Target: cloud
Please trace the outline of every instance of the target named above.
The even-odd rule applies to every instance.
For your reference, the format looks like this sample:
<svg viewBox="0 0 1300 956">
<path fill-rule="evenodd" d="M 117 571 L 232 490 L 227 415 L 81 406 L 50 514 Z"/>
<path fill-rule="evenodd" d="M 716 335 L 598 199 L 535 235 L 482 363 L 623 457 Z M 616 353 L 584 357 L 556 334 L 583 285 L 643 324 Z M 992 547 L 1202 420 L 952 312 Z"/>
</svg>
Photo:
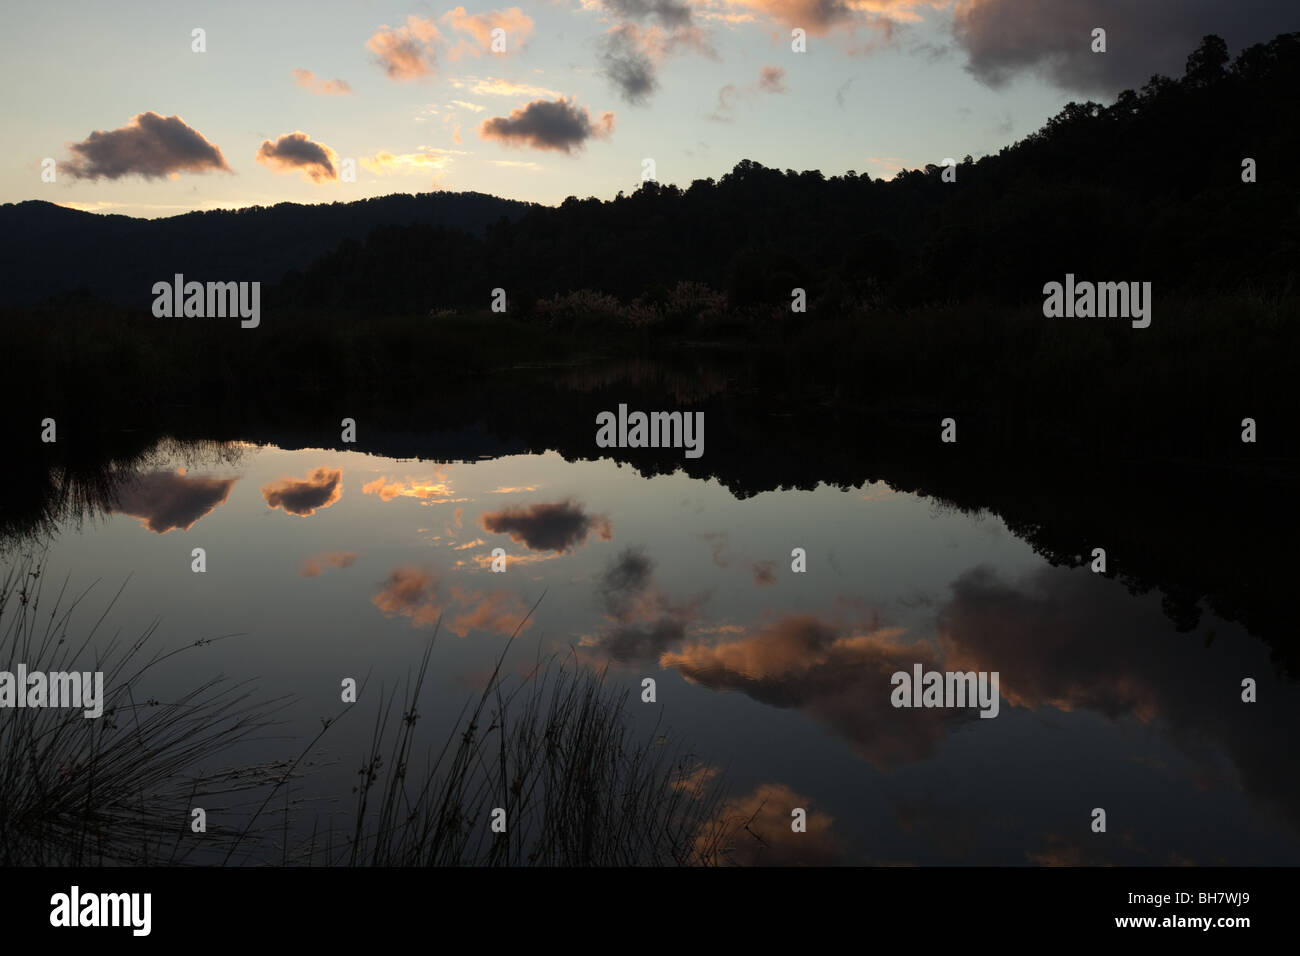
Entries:
<svg viewBox="0 0 1300 956">
<path fill-rule="evenodd" d="M 651 18 L 657 19 L 663 26 L 671 28 L 688 25 L 692 22 L 692 10 L 689 4 L 675 0 L 602 0 L 603 7 L 621 20 L 643 20 Z"/>
<path fill-rule="evenodd" d="M 304 88 L 318 95 L 332 96 L 349 95 L 352 91 L 350 85 L 343 80 L 337 79 L 325 81 L 317 79 L 313 71 L 304 69 L 295 69 L 291 71 L 297 83 Z"/>
<path fill-rule="evenodd" d="M 477 44 L 477 49 L 463 42 L 449 53 L 450 59 L 456 59 L 465 52 L 470 52 L 477 56 L 490 51 L 493 30 L 499 28 L 505 31 L 506 46 L 503 52 L 507 54 L 517 51 L 534 30 L 534 21 L 516 6 L 503 11 L 492 11 L 482 14 L 469 15 L 462 5 L 445 14 L 440 20 L 454 31 L 471 34 Z"/>
<path fill-rule="evenodd" d="M 754 582 L 757 587 L 769 587 L 775 585 L 776 581 L 775 573 L 776 567 L 776 562 L 770 560 L 755 563 L 753 566 L 753 572 Z"/>
<path fill-rule="evenodd" d="M 459 637 L 466 637 L 471 630 L 508 635 L 514 632 L 517 627 L 525 631 L 531 622 L 524 622 L 529 609 L 518 596 L 505 591 L 498 591 L 485 596 L 479 592 L 472 593 L 453 587 L 453 598 L 458 604 L 469 606 L 469 610 L 455 615 L 448 628 Z"/>
<path fill-rule="evenodd" d="M 668 57 L 681 51 L 693 51 L 715 59 L 717 55 L 710 44 L 707 33 L 699 27 L 688 23 L 668 29 L 657 25 L 644 26 L 631 21 L 615 24 L 601 38 L 597 47 L 601 73 L 612 83 L 626 101 L 635 105 L 643 103 L 658 88 L 657 69 Z"/>
<path fill-rule="evenodd" d="M 255 157 L 258 162 L 278 172 L 300 172 L 304 180 L 318 185 L 338 180 L 338 154 L 326 144 L 312 141 L 306 133 L 296 131 L 281 136 L 274 142 L 264 139 Z"/>
<path fill-rule="evenodd" d="M 933 756 L 950 729 L 975 717 L 975 711 L 931 709 L 897 710 L 891 705 L 891 675 L 921 662 L 925 670 L 941 669 L 935 649 L 925 644 L 901 642 L 902 629 L 874 627 L 861 632 L 811 614 L 791 614 L 739 639 L 693 643 L 659 657 L 660 666 L 677 670 L 686 680 L 717 691 L 737 691 L 770 706 L 795 709 L 819 721 L 849 740 L 858 754 L 880 769 Z"/>
<path fill-rule="evenodd" d="M 342 492 L 341 470 L 322 467 L 310 472 L 306 479 L 282 478 L 264 485 L 260 491 L 270 508 L 282 507 L 288 513 L 300 516 L 310 516 L 320 509 L 327 508 L 339 500 Z"/>
<path fill-rule="evenodd" d="M 729 862 L 739 865 L 808 866 L 829 866 L 846 862 L 842 848 L 832 831 L 835 818 L 817 809 L 814 801 L 783 784 L 767 783 L 759 786 L 750 794 L 725 800 L 713 818 L 702 826 L 693 844 L 696 857 L 709 853 L 709 849 L 716 845 Z M 805 832 L 795 832 L 791 827 L 792 811 L 798 807 L 807 811 Z"/>
<path fill-rule="evenodd" d="M 749 99 L 760 93 L 782 94 L 788 91 L 784 83 L 785 69 L 779 66 L 762 66 L 757 82 L 738 87 L 734 84 L 727 84 L 720 88 L 714 112 L 705 117 L 713 121 L 728 122 L 739 99 Z"/>
<path fill-rule="evenodd" d="M 175 529 L 188 530 L 201 518 L 226 501 L 237 478 L 220 479 L 187 476 L 170 471 L 155 471 L 134 476 L 116 491 L 109 511 L 123 513 L 140 519 L 142 524 L 151 531 L 161 534 Z"/>
<path fill-rule="evenodd" d="M 1182 76 L 1187 58 L 1206 34 L 1218 34 L 1235 50 L 1296 28 L 1294 0 L 1258 0 L 1248 3 L 1226 3 L 1221 0 L 1059 0 L 957 0 L 953 14 L 954 37 L 967 55 L 967 70 L 990 87 L 1002 86 L 1021 72 L 1041 76 L 1062 89 L 1086 93 L 1114 94 L 1125 88 L 1139 86 L 1156 73 Z M 1091 32 L 1096 26 L 1107 30 L 1107 52 L 1093 54 Z"/>
<path fill-rule="evenodd" d="M 588 111 L 570 99 L 562 98 L 554 102 L 539 100 L 512 111 L 509 117 L 495 117 L 484 121 L 479 130 L 480 138 L 493 139 L 509 145 L 529 146 L 536 149 L 561 151 L 567 153 L 581 148 L 589 138 L 607 138 L 612 132 L 614 124 L 614 113 L 605 112 L 599 121 L 593 122 Z"/>
<path fill-rule="evenodd" d="M 379 592 L 372 597 L 372 603 L 387 616 L 404 616 L 410 618 L 413 626 L 431 625 L 439 621 L 444 609 L 438 598 L 438 585 L 436 575 L 431 571 L 412 566 L 403 566 L 393 570 L 382 584 Z"/>
<path fill-rule="evenodd" d="M 415 498 L 427 504 L 434 504 L 466 501 L 466 498 L 456 498 L 449 482 L 447 472 L 442 469 L 435 469 L 433 474 L 429 479 L 420 480 L 410 479 L 389 481 L 385 474 L 363 485 L 362 493 L 366 495 L 375 495 L 385 502 L 401 497 Z"/>
<path fill-rule="evenodd" d="M 84 141 L 68 146 L 75 158 L 63 162 L 61 171 L 72 178 L 95 180 L 102 178 L 114 180 L 133 174 L 152 179 L 175 176 L 182 172 L 232 171 L 218 148 L 176 115 L 166 117 L 151 111 L 138 114 L 122 127 L 111 131 L 95 130 Z"/>
<path fill-rule="evenodd" d="M 470 93 L 478 95 L 518 97 L 523 96 L 561 98 L 560 92 L 523 83 L 519 83 L 506 79 L 489 77 L 485 79 L 468 78 L 462 79 L 453 79 L 449 82 L 454 88 L 463 89 Z"/>
<path fill-rule="evenodd" d="M 394 175 L 431 174 L 437 179 L 455 160 L 455 156 L 466 155 L 465 151 L 433 148 L 427 148 L 417 153 L 395 154 L 383 150 L 373 156 L 360 158 L 359 162 L 362 167 L 375 174 L 383 176 Z"/>
<path fill-rule="evenodd" d="M 758 83 L 758 89 L 763 92 L 774 93 L 783 93 L 788 92 L 784 84 L 785 68 L 778 66 L 763 66 L 760 71 L 760 77 Z"/>
<path fill-rule="evenodd" d="M 319 576 L 325 567 L 346 568 L 352 566 L 357 557 L 356 553 L 345 551 L 335 551 L 316 554 L 305 559 L 300 571 L 300 577 L 312 577 Z"/>
<path fill-rule="evenodd" d="M 434 21 L 410 15 L 405 26 L 393 28 L 383 24 L 367 42 L 366 46 L 391 79 L 404 82 L 435 74 L 437 67 L 435 44 L 441 40 L 441 35 Z"/>
<path fill-rule="evenodd" d="M 645 46 L 640 29 L 633 23 L 619 25 L 608 32 L 602 37 L 599 56 L 603 75 L 612 82 L 626 101 L 632 104 L 644 103 L 658 87 L 655 64 Z"/>
<path fill-rule="evenodd" d="M 652 585 L 653 564 L 641 549 L 627 548 L 610 561 L 598 582 L 596 596 L 608 623 L 598 635 L 581 638 L 580 645 L 596 648 L 615 661 L 652 660 L 669 648 L 680 644 L 708 599 L 708 593 L 676 602 Z"/>
<path fill-rule="evenodd" d="M 480 523 L 486 531 L 496 534 L 509 534 L 513 541 L 520 542 L 533 551 L 571 552 L 595 531 L 603 541 L 612 539 L 612 527 L 607 517 L 587 515 L 580 504 L 571 500 L 551 503 L 539 503 L 528 506 L 512 506 L 496 512 L 486 512 L 480 516 Z"/>
<path fill-rule="evenodd" d="M 517 629 L 525 631 L 532 622 L 524 622 L 528 609 L 518 597 L 505 591 L 487 593 L 467 590 L 455 585 L 451 586 L 447 598 L 442 595 L 438 575 L 432 570 L 407 565 L 394 569 L 380 586 L 380 590 L 371 599 L 373 604 L 387 616 L 409 618 L 413 627 L 433 625 L 450 616 L 447 629 L 458 636 L 465 637 L 473 630 L 511 635 Z"/>
<path fill-rule="evenodd" d="M 1260 799 L 1300 831 L 1300 762 L 1281 759 L 1300 726 L 1296 718 L 1300 694 L 1274 676 L 1258 641 L 1233 625 L 1213 624 L 1219 636 L 1210 647 L 1192 644 L 1170 624 L 1154 595 L 1136 601 L 1125 589 L 1099 575 L 1074 569 L 1046 568 L 1017 581 L 1006 581 L 984 567 L 958 577 L 939 616 L 939 642 L 948 669 L 1000 670 L 1000 690 L 1005 704 L 1037 710 L 1090 711 L 1112 720 L 1137 719 L 1158 729 L 1198 763 L 1206 778 L 1220 777 L 1226 761 L 1236 767 L 1238 779 L 1225 781 Z M 1247 705 L 1240 701 L 1240 677 L 1253 675 L 1258 681 L 1258 702 Z"/>
</svg>

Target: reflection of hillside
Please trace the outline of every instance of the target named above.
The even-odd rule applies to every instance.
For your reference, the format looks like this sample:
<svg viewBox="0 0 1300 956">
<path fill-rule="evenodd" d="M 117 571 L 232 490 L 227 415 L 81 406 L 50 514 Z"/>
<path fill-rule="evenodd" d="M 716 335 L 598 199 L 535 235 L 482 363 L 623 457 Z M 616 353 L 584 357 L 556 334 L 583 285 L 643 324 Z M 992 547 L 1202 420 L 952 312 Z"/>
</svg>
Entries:
<svg viewBox="0 0 1300 956">
<path fill-rule="evenodd" d="M 1107 549 L 1109 572 L 1137 591 L 1162 590 L 1167 614 L 1183 629 L 1195 627 L 1201 602 L 1225 619 L 1237 621 L 1271 644 L 1276 658 L 1293 673 L 1300 671 L 1300 655 L 1290 638 L 1290 573 L 1283 549 L 1300 528 L 1295 497 L 1300 476 L 1285 462 L 1247 466 L 1230 439 L 1208 449 L 1198 464 L 1162 462 L 1135 445 L 1117 445 L 1112 456 L 1072 456 L 1011 440 L 988 417 L 962 415 L 959 444 L 942 445 L 933 413 L 900 410 L 884 415 L 844 399 L 842 386 L 771 375 L 737 364 L 699 377 L 706 397 L 692 407 L 706 412 L 708 441 L 703 459 L 688 459 L 674 450 L 596 448 L 595 414 L 624 402 L 634 409 L 679 408 L 664 389 L 697 373 L 638 371 L 645 384 L 623 381 L 602 388 L 597 370 L 557 383 L 546 369 L 495 376 L 488 387 L 472 381 L 385 401 L 347 400 L 346 413 L 358 419 L 357 444 L 343 445 L 334 421 L 324 422 L 314 394 L 281 401 L 272 417 L 257 407 L 212 413 L 196 406 L 157 426 L 187 436 L 273 443 L 285 448 L 330 447 L 392 457 L 449 461 L 553 450 L 570 460 L 612 457 L 648 476 L 681 469 L 694 478 L 714 478 L 740 499 L 781 488 L 856 487 L 873 480 L 968 511 L 990 510 L 1053 564 L 1077 565 L 1095 546 Z M 123 473 L 160 467 L 143 432 L 121 433 L 92 447 L 70 440 L 11 457 L 0 483 L 0 531 L 6 538 L 110 507 Z M 224 462 L 238 447 L 217 442 L 174 445 L 164 456 L 173 469 L 179 452 Z M 728 381 L 725 399 L 707 383 Z"/>
</svg>

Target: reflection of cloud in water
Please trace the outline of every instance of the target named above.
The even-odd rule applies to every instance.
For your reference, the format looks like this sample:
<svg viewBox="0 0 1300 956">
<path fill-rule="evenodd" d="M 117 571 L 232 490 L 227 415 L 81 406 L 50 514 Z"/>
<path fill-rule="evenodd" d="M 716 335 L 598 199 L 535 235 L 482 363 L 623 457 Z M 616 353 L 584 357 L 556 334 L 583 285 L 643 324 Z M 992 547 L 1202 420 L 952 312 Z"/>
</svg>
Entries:
<svg viewBox="0 0 1300 956">
<path fill-rule="evenodd" d="M 282 478 L 264 485 L 260 491 L 270 508 L 282 507 L 285 512 L 299 516 L 310 516 L 320 509 L 329 507 L 340 499 L 342 490 L 341 470 L 321 467 L 309 473 L 306 479 Z"/>
<path fill-rule="evenodd" d="M 602 574 L 597 587 L 597 596 L 608 624 L 598 635 L 581 637 L 580 645 L 596 648 L 619 663 L 637 659 L 652 659 L 665 650 L 678 644 L 684 639 L 688 628 L 698 617 L 709 597 L 707 593 L 675 602 L 652 584 L 653 564 L 641 549 L 628 548 L 611 560 Z"/>
<path fill-rule="evenodd" d="M 1295 688 L 1276 680 L 1262 648 L 1243 634 L 1240 641 L 1218 640 L 1210 649 L 1177 633 L 1154 600 L 1135 600 L 1115 583 L 1086 571 L 1045 568 L 1013 584 L 1002 580 L 986 568 L 976 568 L 952 584 L 953 597 L 940 611 L 940 643 L 950 669 L 1000 670 L 1004 702 L 1033 709 L 1090 710 L 1114 719 L 1133 717 L 1156 725 L 1193 759 L 1212 768 L 1215 749 L 1228 757 L 1237 768 L 1243 790 L 1271 805 L 1294 825 L 1300 824 L 1300 764 L 1286 756 L 1297 729 Z M 1240 681 L 1248 675 L 1259 681 L 1258 703 L 1242 703 Z"/>
<path fill-rule="evenodd" d="M 743 865 L 803 866 L 823 866 L 847 863 L 843 851 L 832 832 L 834 818 L 818 810 L 810 799 L 783 784 L 767 783 L 758 786 L 752 794 L 724 800 L 713 820 L 704 827 L 704 835 L 721 829 L 726 835 L 721 846 L 722 861 Z M 806 832 L 794 832 L 792 810 L 802 807 L 806 812 Z M 707 838 L 697 841 L 697 847 L 707 843 Z"/>
<path fill-rule="evenodd" d="M 115 491 L 108 511 L 124 513 L 139 519 L 146 528 L 160 534 L 176 529 L 188 530 L 201 518 L 226 501 L 237 478 L 217 478 L 191 477 L 178 472 L 156 471 L 133 476 Z"/>
<path fill-rule="evenodd" d="M 364 484 L 362 488 L 363 494 L 377 496 L 383 501 L 387 502 L 399 497 L 415 498 L 426 504 L 461 502 L 471 500 L 463 497 L 455 497 L 446 471 L 442 469 L 435 469 L 433 477 L 426 480 L 416 480 L 408 477 L 404 480 L 394 479 L 390 482 L 385 474 Z M 459 515 L 462 509 L 457 509 L 457 525 L 459 528 Z"/>
<path fill-rule="evenodd" d="M 572 500 L 508 507 L 496 512 L 484 512 L 479 519 L 485 531 L 496 534 L 508 534 L 513 541 L 522 543 L 532 551 L 568 552 L 583 543 L 594 531 L 602 540 L 612 539 L 612 527 L 607 517 L 599 515 L 588 515 L 581 504 Z"/>
<path fill-rule="evenodd" d="M 890 702 L 891 674 L 919 663 L 927 670 L 942 668 L 932 648 L 926 645 L 900 642 L 901 628 L 881 628 L 857 634 L 840 624 L 807 614 L 787 615 L 757 632 L 734 640 L 694 643 L 660 656 L 659 665 L 677 670 L 685 679 L 717 691 L 737 691 L 765 704 L 802 711 L 848 739 L 860 755 L 878 768 L 932 757 L 950 727 L 973 718 L 975 710 L 895 709 Z"/>
<path fill-rule="evenodd" d="M 531 625 L 531 621 L 523 622 L 528 609 L 517 595 L 505 590 L 488 592 L 451 585 L 445 597 L 436 571 L 403 565 L 390 573 L 371 600 L 376 607 L 390 617 L 407 617 L 415 627 L 436 625 L 442 618 L 445 628 L 463 638 L 473 631 L 511 635 L 518 626 L 522 632 Z"/>
<path fill-rule="evenodd" d="M 354 552 L 342 551 L 332 551 L 312 555 L 305 559 L 300 572 L 301 577 L 312 577 L 319 576 L 326 567 L 344 568 L 351 567 L 357 556 Z"/>
</svg>

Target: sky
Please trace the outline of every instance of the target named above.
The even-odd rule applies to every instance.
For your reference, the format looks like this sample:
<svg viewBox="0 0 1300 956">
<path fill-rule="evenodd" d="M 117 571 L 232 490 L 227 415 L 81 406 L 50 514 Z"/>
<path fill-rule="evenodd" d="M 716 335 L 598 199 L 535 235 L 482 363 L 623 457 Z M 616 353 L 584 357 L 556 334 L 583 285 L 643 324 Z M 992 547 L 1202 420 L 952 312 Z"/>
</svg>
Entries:
<svg viewBox="0 0 1300 956">
<path fill-rule="evenodd" d="M 476 191 L 553 205 L 570 196 L 607 198 L 636 189 L 652 159 L 654 179 L 686 187 L 695 179 L 720 178 L 744 158 L 770 167 L 889 178 L 901 169 L 991 153 L 1027 135 L 1071 100 L 1108 100 L 1122 89 L 1139 87 L 1154 73 L 1181 75 L 1187 55 L 1207 32 L 1222 35 L 1232 51 L 1300 27 L 1295 0 L 723 0 L 550 0 L 498 6 L 416 2 L 74 2 L 7 0 L 0 10 L 0 79 L 7 91 L 0 203 L 42 199 L 82 210 L 153 218 L 197 210 L 292 202 L 347 201 L 399 192 Z M 1106 52 L 1093 51 L 1095 28 L 1106 30 Z"/>
</svg>

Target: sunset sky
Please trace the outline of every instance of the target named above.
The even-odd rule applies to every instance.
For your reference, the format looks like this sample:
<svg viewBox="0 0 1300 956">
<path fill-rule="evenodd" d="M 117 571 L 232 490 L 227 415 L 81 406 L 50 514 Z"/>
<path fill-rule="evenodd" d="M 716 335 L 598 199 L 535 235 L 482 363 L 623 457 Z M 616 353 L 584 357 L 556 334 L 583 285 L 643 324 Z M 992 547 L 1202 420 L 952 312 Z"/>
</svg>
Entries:
<svg viewBox="0 0 1300 956">
<path fill-rule="evenodd" d="M 394 2 L 49 3 L 12 0 L 0 8 L 0 76 L 7 92 L 0 202 L 42 199 L 86 210 L 155 217 L 193 210 L 293 202 L 345 201 L 397 192 L 472 190 L 545 203 L 636 189 L 646 157 L 655 160 L 658 181 L 679 184 L 723 175 L 744 157 L 774 167 L 892 176 L 898 169 L 991 152 L 1030 133 L 1069 100 L 1106 99 L 1158 72 L 1180 75 L 1187 55 L 1206 32 L 1222 35 L 1232 51 L 1300 26 L 1293 0 L 669 0 L 558 0 L 491 6 Z M 1091 52 L 1091 30 L 1106 28 L 1108 52 Z M 807 32 L 807 52 L 791 51 L 791 29 Z M 506 53 L 491 52 L 491 30 L 505 29 Z M 56 182 L 42 182 L 42 160 L 55 159 Z M 206 52 L 191 51 L 193 29 L 205 30 Z M 339 176 L 347 159 L 354 160 L 356 182 Z"/>
</svg>

